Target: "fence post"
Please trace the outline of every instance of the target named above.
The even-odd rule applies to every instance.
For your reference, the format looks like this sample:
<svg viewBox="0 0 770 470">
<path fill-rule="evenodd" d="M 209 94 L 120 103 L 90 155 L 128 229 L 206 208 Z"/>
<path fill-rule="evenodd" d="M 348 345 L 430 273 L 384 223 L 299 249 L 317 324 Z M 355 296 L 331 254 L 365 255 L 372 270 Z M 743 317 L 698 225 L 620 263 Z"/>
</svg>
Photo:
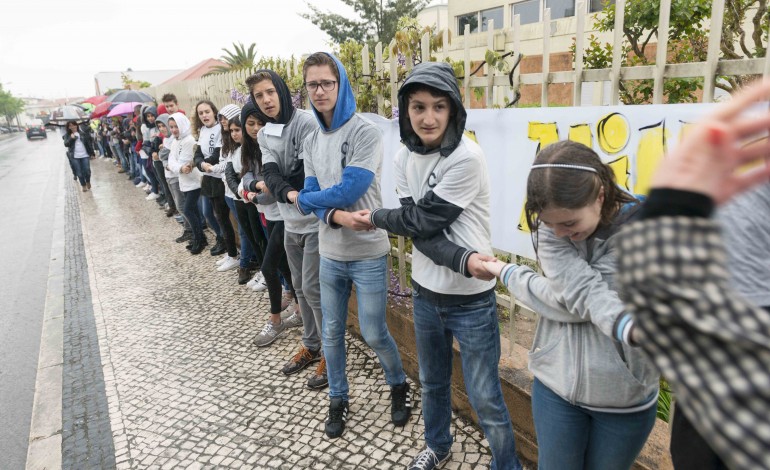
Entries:
<svg viewBox="0 0 770 470">
<path fill-rule="evenodd" d="M 425 32 L 421 39 L 421 62 L 430 62 L 430 32 Z"/>
<path fill-rule="evenodd" d="M 719 56 L 722 31 L 722 26 L 724 11 L 724 0 L 714 0 L 712 4 L 712 13 L 708 49 L 707 62 L 704 74 L 703 103 L 709 103 L 713 101 L 715 88 L 716 72 Z"/>
<path fill-rule="evenodd" d="M 490 109 L 493 105 L 493 95 L 494 73 L 494 68 L 488 64 L 486 66 L 487 79 L 486 102 L 486 108 Z M 487 39 L 487 49 L 490 51 L 494 51 L 494 19 L 490 19 L 488 24 Z"/>
<path fill-rule="evenodd" d="M 619 92 L 620 72 L 622 60 L 622 51 L 623 31 L 625 11 L 625 6 L 626 0 L 616 0 L 615 11 L 615 21 L 613 35 L 613 53 L 611 75 L 610 74 L 611 84 L 611 93 L 610 104 L 615 105 L 619 104 Z"/>
<path fill-rule="evenodd" d="M 550 8 L 545 8 L 542 25 L 543 31 L 542 67 L 542 80 L 541 103 L 541 107 L 548 107 L 548 86 L 550 79 L 550 54 L 551 12 Z"/>
<path fill-rule="evenodd" d="M 464 106 L 466 109 L 470 109 L 471 100 L 470 97 L 470 69 L 471 65 L 470 54 L 470 43 L 469 39 L 470 31 L 470 25 L 467 23 L 464 27 L 464 98 Z"/>
<path fill-rule="evenodd" d="M 364 76 L 362 82 L 368 84 L 370 79 L 369 77 L 371 73 L 370 67 L 369 56 L 369 47 L 366 43 L 363 48 L 361 53 L 362 65 L 362 72 Z M 358 93 L 361 91 L 357 88 L 356 92 Z M 370 110 L 364 110 L 368 112 Z"/>
<path fill-rule="evenodd" d="M 398 77 L 397 73 L 397 55 L 395 51 L 396 44 L 395 39 L 389 43 L 390 71 L 391 101 L 391 113 L 393 108 L 397 108 L 398 104 L 397 99 Z"/>
<path fill-rule="evenodd" d="M 448 28 L 445 28 L 442 33 L 442 57 L 440 57 L 440 60 L 444 60 L 448 55 L 448 49 L 450 44 L 449 41 L 449 32 Z"/>
<path fill-rule="evenodd" d="M 586 10 L 586 6 L 585 2 L 581 0 L 577 4 L 575 47 L 575 76 L 573 88 L 573 106 L 582 106 L 582 86 L 584 37 Z"/>
<path fill-rule="evenodd" d="M 378 83 L 382 78 L 383 73 L 382 52 L 382 43 L 378 42 L 375 48 L 375 72 Z M 384 114 L 384 99 L 381 93 L 377 93 L 377 113 L 381 115 Z"/>
<path fill-rule="evenodd" d="M 520 47 L 521 36 L 520 31 L 520 15 L 516 14 L 513 18 L 512 26 L 513 30 L 513 39 L 514 63 L 516 62 L 521 54 Z M 514 93 L 514 98 L 516 92 L 521 93 L 520 89 L 521 61 L 514 71 L 513 76 L 512 86 Z M 518 107 L 518 103 L 514 106 Z"/>
<path fill-rule="evenodd" d="M 660 8 L 659 21 L 657 36 L 658 40 L 657 48 L 653 94 L 653 104 L 662 104 L 663 98 L 665 69 L 667 60 L 667 45 L 670 20 L 671 0 L 661 0 Z"/>
<path fill-rule="evenodd" d="M 767 79 L 770 75 L 770 44 L 766 49 L 765 63 L 764 66 L 763 74 L 763 78 Z"/>
<path fill-rule="evenodd" d="M 405 239 L 403 236 L 398 236 L 398 253 L 399 275 L 399 283 L 401 291 L 404 291 L 406 288 L 406 274 Z"/>
</svg>

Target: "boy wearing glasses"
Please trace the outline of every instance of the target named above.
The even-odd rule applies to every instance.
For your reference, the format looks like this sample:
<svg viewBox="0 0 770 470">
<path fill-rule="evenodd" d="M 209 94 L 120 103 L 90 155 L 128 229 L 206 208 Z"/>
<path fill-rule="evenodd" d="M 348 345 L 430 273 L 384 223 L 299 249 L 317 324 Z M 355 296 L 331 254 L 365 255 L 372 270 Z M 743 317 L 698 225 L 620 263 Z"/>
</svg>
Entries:
<svg viewBox="0 0 770 470">
<path fill-rule="evenodd" d="M 388 282 L 386 256 L 391 248 L 385 230 L 359 231 L 366 226 L 354 221 L 352 212 L 381 205 L 380 180 L 383 152 L 382 134 L 377 126 L 356 113 L 356 102 L 343 65 L 330 54 L 319 52 L 307 57 L 303 69 L 305 84 L 319 127 L 307 137 L 304 144 L 305 184 L 295 203 L 299 213 L 306 214 L 314 213 L 321 221 L 319 235 L 321 301 L 323 313 L 323 345 L 328 371 L 330 405 L 324 431 L 329 438 L 337 438 L 343 434 L 349 406 L 349 389 L 346 376 L 345 333 L 351 287 L 355 284 L 360 328 L 365 341 L 375 351 L 384 370 L 386 380 L 391 390 L 391 419 L 396 426 L 404 426 L 411 415 L 409 388 L 396 344 L 389 332 L 385 320 Z"/>
</svg>

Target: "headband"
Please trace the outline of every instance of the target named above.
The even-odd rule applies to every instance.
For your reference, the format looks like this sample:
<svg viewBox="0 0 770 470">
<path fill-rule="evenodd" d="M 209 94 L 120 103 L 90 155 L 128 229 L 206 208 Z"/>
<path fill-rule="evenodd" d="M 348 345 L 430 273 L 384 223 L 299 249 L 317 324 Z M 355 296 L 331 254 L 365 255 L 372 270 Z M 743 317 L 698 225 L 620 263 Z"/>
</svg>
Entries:
<svg viewBox="0 0 770 470">
<path fill-rule="evenodd" d="M 598 173 L 596 169 L 591 167 L 571 164 L 565 164 L 553 163 L 551 164 L 541 164 L 533 165 L 530 169 L 554 168 L 558 168 L 571 169 L 596 173 Z"/>
</svg>

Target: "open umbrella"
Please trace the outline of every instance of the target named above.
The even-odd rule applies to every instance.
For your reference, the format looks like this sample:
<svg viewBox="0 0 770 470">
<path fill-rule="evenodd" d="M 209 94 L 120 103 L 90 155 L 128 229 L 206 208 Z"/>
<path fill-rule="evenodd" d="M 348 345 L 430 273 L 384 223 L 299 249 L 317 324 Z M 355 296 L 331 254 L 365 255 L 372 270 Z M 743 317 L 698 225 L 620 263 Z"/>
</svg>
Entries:
<svg viewBox="0 0 770 470">
<path fill-rule="evenodd" d="M 153 97 L 145 92 L 140 91 L 136 90 L 121 90 L 107 97 L 107 101 L 114 102 L 119 102 L 123 103 L 128 102 L 137 102 L 141 103 L 154 101 Z"/>
<path fill-rule="evenodd" d="M 105 101 L 96 106 L 91 113 L 91 118 L 99 118 L 105 116 L 113 108 L 120 103 L 113 103 Z"/>
<path fill-rule="evenodd" d="M 83 102 L 85 103 L 80 104 L 80 107 L 84 108 L 87 111 L 85 112 L 91 113 L 95 107 L 92 103 L 87 103 Z"/>
<path fill-rule="evenodd" d="M 107 100 L 107 96 L 105 95 L 97 95 L 89 98 L 88 98 L 82 102 L 85 103 L 89 103 L 94 105 L 95 106 Z"/>
<path fill-rule="evenodd" d="M 107 115 L 109 117 L 124 115 L 128 114 L 132 114 L 134 110 L 134 106 L 141 105 L 143 104 L 139 102 L 123 102 L 114 107 Z"/>
<path fill-rule="evenodd" d="M 68 105 L 66 106 L 62 106 L 52 111 L 49 123 L 50 124 L 58 126 L 66 126 L 69 121 L 75 121 L 79 123 L 85 122 L 89 119 L 82 108 L 77 106 Z"/>
</svg>

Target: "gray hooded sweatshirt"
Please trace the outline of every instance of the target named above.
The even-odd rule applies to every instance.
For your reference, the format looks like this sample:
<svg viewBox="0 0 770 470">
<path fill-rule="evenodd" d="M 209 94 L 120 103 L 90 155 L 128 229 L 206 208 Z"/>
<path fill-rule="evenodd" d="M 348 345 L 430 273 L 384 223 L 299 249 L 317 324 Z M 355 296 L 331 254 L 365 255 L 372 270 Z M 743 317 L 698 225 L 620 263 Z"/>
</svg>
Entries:
<svg viewBox="0 0 770 470">
<path fill-rule="evenodd" d="M 516 298 L 540 314 L 532 347 L 529 353 L 529 368 L 543 384 L 570 403 L 588 408 L 607 412 L 630 413 L 656 405 L 660 373 L 641 350 L 621 343 L 613 339 L 613 326 L 616 320 L 626 309 L 618 294 L 615 280 L 616 262 L 615 239 L 623 223 L 633 216 L 639 206 L 623 209 L 610 227 L 602 227 L 586 240 L 577 242 L 558 237 L 547 226 L 538 229 L 538 257 L 546 278 L 526 266 L 508 265 L 501 272 L 501 279 Z"/>
</svg>

